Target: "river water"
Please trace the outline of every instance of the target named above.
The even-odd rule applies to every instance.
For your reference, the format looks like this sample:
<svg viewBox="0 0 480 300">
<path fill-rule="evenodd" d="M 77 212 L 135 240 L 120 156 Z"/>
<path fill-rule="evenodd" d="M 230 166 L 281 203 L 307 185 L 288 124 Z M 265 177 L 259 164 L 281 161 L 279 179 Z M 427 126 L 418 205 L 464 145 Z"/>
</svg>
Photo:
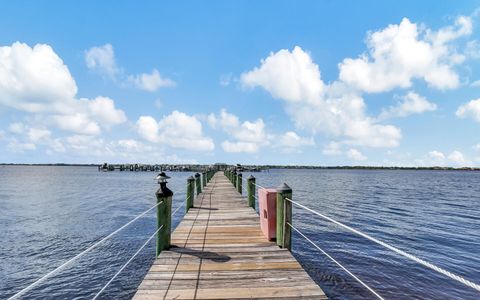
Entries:
<svg viewBox="0 0 480 300">
<path fill-rule="evenodd" d="M 257 184 L 267 187 L 275 187 L 284 181 L 292 187 L 294 200 L 401 249 L 475 282 L 480 282 L 480 173 L 456 171 L 356 170 L 272 170 L 253 174 L 257 179 Z M 7 298 L 77 254 L 155 204 L 155 192 L 158 187 L 154 179 L 156 172 L 98 172 L 95 167 L 0 166 L 0 299 Z M 294 205 L 293 224 L 322 248 L 386 299 L 480 299 L 480 293 L 394 253 L 361 237 L 356 236 Z M 27 293 L 25 299 L 91 299 L 156 229 L 155 213 L 153 211 L 74 263 Z M 307 242 L 300 235 L 293 233 L 293 253 L 312 277 L 332 299 L 374 299 L 372 294 Z M 132 297 L 154 258 L 155 246 L 153 240 L 106 290 L 102 299 L 128 299 Z M 186 178 L 193 174 L 185 172 L 170 172 L 169 186 L 174 192 L 173 210 L 184 203 Z M 183 216 L 183 207 L 173 218 L 175 226 Z"/>
</svg>

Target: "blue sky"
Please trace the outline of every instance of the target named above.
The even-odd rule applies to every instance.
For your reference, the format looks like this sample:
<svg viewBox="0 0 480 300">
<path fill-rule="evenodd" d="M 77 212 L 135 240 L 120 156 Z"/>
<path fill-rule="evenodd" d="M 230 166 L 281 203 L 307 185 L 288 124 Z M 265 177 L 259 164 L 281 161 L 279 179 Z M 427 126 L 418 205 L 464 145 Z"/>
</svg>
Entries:
<svg viewBox="0 0 480 300">
<path fill-rule="evenodd" d="M 480 80 L 479 1 L 406 1 L 400 2 L 370 1 L 247 1 L 171 2 L 105 1 L 101 2 L 17 1 L 1 4 L 0 16 L 0 162 L 34 163 L 171 162 L 335 165 L 480 166 Z"/>
</svg>

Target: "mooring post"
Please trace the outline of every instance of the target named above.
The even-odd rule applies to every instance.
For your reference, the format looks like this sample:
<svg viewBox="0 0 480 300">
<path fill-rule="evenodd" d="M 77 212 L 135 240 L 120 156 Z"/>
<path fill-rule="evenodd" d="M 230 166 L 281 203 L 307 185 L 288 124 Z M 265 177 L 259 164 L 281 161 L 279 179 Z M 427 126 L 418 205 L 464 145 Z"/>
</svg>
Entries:
<svg viewBox="0 0 480 300">
<path fill-rule="evenodd" d="M 236 186 L 238 193 L 242 194 L 242 173 L 238 173 L 240 174 L 237 174 L 237 179 Z"/>
<path fill-rule="evenodd" d="M 157 205 L 157 230 L 159 229 L 157 234 L 156 251 L 156 256 L 158 257 L 162 251 L 170 248 L 171 236 L 171 213 L 173 192 L 166 186 L 167 182 L 166 180 L 170 178 L 162 171 L 156 178 L 161 187 L 156 191 Z"/>
<path fill-rule="evenodd" d="M 187 184 L 186 203 L 186 209 L 185 207 L 186 214 L 189 210 L 189 209 L 193 207 L 194 198 L 194 194 L 195 180 L 193 176 L 190 176 L 187 180 Z"/>
<path fill-rule="evenodd" d="M 206 187 L 207 183 L 206 174 L 205 170 L 203 173 L 202 171 L 202 181 L 203 187 Z"/>
<path fill-rule="evenodd" d="M 195 176 L 196 184 L 196 190 L 197 196 L 201 193 L 202 189 L 201 184 L 201 180 L 200 175 L 201 174 L 197 173 L 193 176 Z"/>
<path fill-rule="evenodd" d="M 278 246 L 291 250 L 291 227 L 286 223 L 292 224 L 292 203 L 286 200 L 286 198 L 292 199 L 292 190 L 286 183 L 282 183 L 284 184 L 277 188 L 276 211 L 276 242 Z"/>
<path fill-rule="evenodd" d="M 235 171 L 233 171 L 232 178 L 232 183 L 235 188 L 236 186 L 237 176 L 237 172 Z"/>
<path fill-rule="evenodd" d="M 255 208 L 255 176 L 254 178 L 251 174 L 247 179 L 247 186 L 248 202 L 250 208 L 251 206 L 254 210 Z"/>
</svg>

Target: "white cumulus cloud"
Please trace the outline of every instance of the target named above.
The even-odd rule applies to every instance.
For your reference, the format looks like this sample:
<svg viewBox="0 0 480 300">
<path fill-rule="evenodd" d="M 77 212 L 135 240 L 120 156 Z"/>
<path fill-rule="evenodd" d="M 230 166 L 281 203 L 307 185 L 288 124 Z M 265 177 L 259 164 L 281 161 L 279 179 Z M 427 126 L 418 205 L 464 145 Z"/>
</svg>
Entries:
<svg viewBox="0 0 480 300">
<path fill-rule="evenodd" d="M 236 153 L 242 153 L 240 152 L 247 153 L 254 153 L 258 151 L 259 150 L 259 146 L 255 143 L 249 142 L 231 142 L 227 140 L 222 142 L 222 147 L 225 152 Z"/>
<path fill-rule="evenodd" d="M 370 93 L 386 92 L 396 88 L 409 88 L 412 84 L 412 80 L 417 78 L 425 80 L 430 86 L 442 90 L 456 88 L 459 84 L 459 77 L 453 68 L 457 64 L 461 63 L 465 58 L 457 53 L 453 46 L 448 43 L 461 37 L 470 35 L 472 31 L 472 23 L 470 18 L 462 16 L 456 19 L 455 25 L 443 28 L 438 31 L 422 30 L 422 26 L 412 23 L 408 18 L 404 18 L 399 24 L 393 24 L 384 29 L 370 33 L 367 38 L 368 52 L 355 59 L 349 58 L 344 59 L 339 65 L 340 73 L 339 78 L 344 82 L 362 91 Z"/>
<path fill-rule="evenodd" d="M 330 142 L 323 148 L 322 153 L 325 155 L 331 156 L 336 155 L 340 155 L 342 154 L 341 145 L 340 143 L 335 142 L 331 141 L 333 142 Z"/>
<path fill-rule="evenodd" d="M 442 162 L 445 158 L 445 156 L 442 152 L 435 150 L 428 152 L 428 157 L 434 161 L 437 161 Z"/>
<path fill-rule="evenodd" d="M 19 110 L 36 113 L 42 112 L 61 111 L 66 110 L 77 92 L 77 86 L 67 67 L 62 60 L 53 50 L 49 45 L 41 44 L 37 44 L 33 48 L 23 43 L 16 42 L 9 46 L 4 46 L 0 47 L 0 104 Z"/>
<path fill-rule="evenodd" d="M 466 160 L 463 154 L 459 151 L 455 150 L 448 155 L 448 159 L 453 162 L 457 164 L 462 164 L 466 163 Z"/>
<path fill-rule="evenodd" d="M 214 149 L 214 144 L 212 139 L 203 135 L 201 122 L 194 116 L 190 116 L 182 112 L 174 111 L 171 114 L 164 117 L 158 122 L 152 117 L 148 116 L 141 116 L 136 123 L 138 133 L 141 137 L 150 142 L 160 144 L 164 144 L 173 147 L 196 151 L 210 151 Z"/>
<path fill-rule="evenodd" d="M 261 59 L 261 65 L 248 72 L 242 74 L 240 79 L 243 85 L 247 87 L 262 87 L 271 94 L 274 98 L 278 98 L 293 102 L 300 102 L 309 101 L 316 102 L 321 96 L 324 90 L 324 84 L 321 78 L 320 71 L 318 67 L 312 60 L 309 54 L 297 46 L 291 51 L 283 49 L 275 53 L 271 53 L 266 59 Z"/>
<path fill-rule="evenodd" d="M 308 138 L 299 136 L 296 132 L 292 131 L 288 131 L 280 135 L 275 138 L 277 144 L 276 146 L 281 148 L 283 152 L 289 153 L 296 152 L 301 152 L 300 149 L 306 146 L 314 146 L 316 141 L 311 137 Z"/>
<path fill-rule="evenodd" d="M 260 118 L 254 121 L 248 121 L 240 122 L 239 118 L 223 109 L 222 109 L 218 115 L 212 113 L 207 116 L 207 121 L 212 128 L 219 129 L 225 132 L 235 141 L 230 140 L 222 142 L 222 148 L 227 152 L 245 152 L 250 153 L 257 152 L 260 147 L 270 143 L 270 138 L 267 133 L 264 121 Z"/>
<path fill-rule="evenodd" d="M 157 69 L 153 69 L 151 73 L 144 73 L 132 75 L 125 74 L 125 71 L 117 65 L 114 50 L 112 44 L 107 44 L 100 46 L 95 46 L 85 51 L 85 61 L 88 68 L 97 71 L 102 74 L 107 76 L 121 85 L 121 86 L 132 85 L 139 89 L 150 92 L 154 92 L 164 87 L 173 87 L 177 84 L 172 80 L 168 78 L 162 77 Z"/>
<path fill-rule="evenodd" d="M 123 111 L 116 108 L 113 100 L 106 97 L 98 97 L 94 99 L 76 99 L 77 86 L 67 67 L 49 45 L 38 44 L 33 47 L 17 42 L 9 46 L 0 47 L 0 104 L 18 110 L 42 116 L 51 120 L 59 129 L 85 134 L 99 134 L 102 128 L 109 128 L 114 125 L 124 123 L 127 119 Z"/>
<path fill-rule="evenodd" d="M 151 74 L 144 73 L 137 75 L 132 75 L 128 77 L 128 80 L 134 84 L 138 88 L 150 92 L 154 92 L 163 87 L 173 87 L 176 85 L 174 81 L 168 78 L 163 78 L 157 69 L 154 69 Z"/>
<path fill-rule="evenodd" d="M 346 154 L 347 154 L 347 157 L 353 160 L 358 161 L 363 161 L 367 159 L 368 158 L 361 153 L 361 152 L 356 149 L 352 148 L 353 149 L 349 149 Z"/>
<path fill-rule="evenodd" d="M 271 94 L 274 98 L 278 98 L 286 102 L 286 111 L 292 118 L 298 128 L 309 130 L 314 133 L 319 132 L 324 132 L 331 136 L 340 138 L 349 144 L 376 147 L 394 147 L 398 145 L 402 135 L 399 129 L 391 125 L 379 124 L 372 118 L 365 115 L 366 107 L 364 100 L 342 83 L 337 83 L 326 86 L 321 79 L 319 68 L 312 60 L 309 54 L 296 46 L 293 51 L 283 50 L 271 54 L 261 62 L 261 66 L 241 75 L 241 82 L 248 87 L 260 86 Z"/>
<path fill-rule="evenodd" d="M 414 114 L 420 114 L 429 111 L 433 111 L 437 109 L 437 105 L 427 100 L 427 99 L 412 91 L 411 91 L 402 97 L 402 101 L 393 106 L 383 110 L 378 119 L 384 119 L 398 117 L 405 117 Z"/>
<path fill-rule="evenodd" d="M 115 58 L 114 52 L 113 48 L 111 44 L 105 44 L 105 45 L 93 47 L 89 49 L 85 52 L 85 60 L 86 64 L 89 69 L 97 70 L 103 74 L 107 75 L 113 79 L 121 72 L 116 63 Z"/>
<path fill-rule="evenodd" d="M 469 101 L 469 102 L 462 105 L 457 109 L 456 114 L 458 117 L 463 118 L 467 118 L 467 117 L 471 118 L 477 122 L 480 122 L 480 98 L 478 99 Z"/>
</svg>

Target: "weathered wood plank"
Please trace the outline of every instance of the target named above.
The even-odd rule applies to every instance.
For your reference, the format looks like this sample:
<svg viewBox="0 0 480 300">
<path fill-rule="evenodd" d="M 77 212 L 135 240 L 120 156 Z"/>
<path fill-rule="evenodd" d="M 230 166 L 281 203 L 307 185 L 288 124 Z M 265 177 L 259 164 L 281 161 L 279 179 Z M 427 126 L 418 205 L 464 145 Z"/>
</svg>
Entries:
<svg viewBox="0 0 480 300">
<path fill-rule="evenodd" d="M 260 231 L 258 216 L 253 209 L 249 207 L 246 199 L 242 198 L 223 174 L 217 173 L 195 200 L 194 204 L 171 236 L 172 247 L 167 251 L 163 251 L 154 262 L 138 289 L 134 299 L 286 299 L 326 299 L 325 295 L 302 268 L 288 250 L 279 248 L 274 242 L 268 241 Z"/>
</svg>

